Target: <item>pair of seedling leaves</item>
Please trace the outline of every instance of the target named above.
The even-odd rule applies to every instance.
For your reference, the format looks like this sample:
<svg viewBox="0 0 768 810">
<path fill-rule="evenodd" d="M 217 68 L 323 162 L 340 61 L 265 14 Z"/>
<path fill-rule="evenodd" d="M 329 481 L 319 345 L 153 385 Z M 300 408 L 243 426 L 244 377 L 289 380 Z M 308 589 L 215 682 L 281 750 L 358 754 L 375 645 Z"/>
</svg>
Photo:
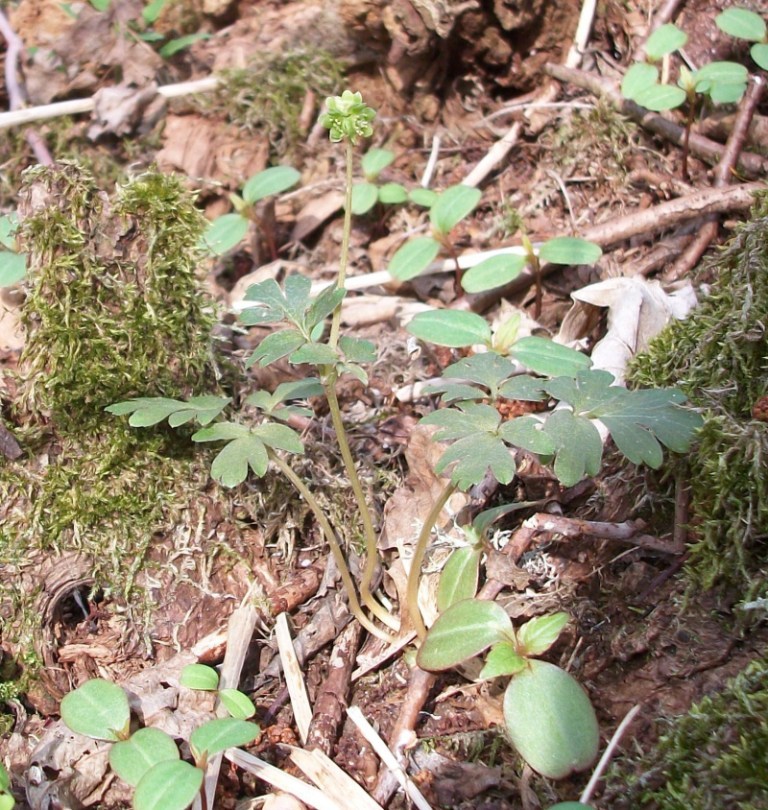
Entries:
<svg viewBox="0 0 768 810">
<path fill-rule="evenodd" d="M 413 318 L 407 329 L 419 338 L 450 347 L 483 344 L 487 349 L 451 365 L 430 389 L 451 407 L 436 410 L 422 420 L 439 428 L 435 438 L 452 443 L 439 462 L 438 473 L 450 467 L 452 480 L 463 490 L 480 482 L 489 470 L 501 484 L 510 483 L 516 468 L 508 446 L 526 449 L 550 464 L 559 480 L 568 486 L 599 472 L 604 444 L 596 420 L 609 430 L 619 450 L 632 462 L 658 468 L 662 462 L 662 444 L 675 452 L 686 452 L 702 417 L 680 406 L 686 397 L 675 389 L 628 390 L 614 385 L 611 373 L 590 369 L 591 360 L 583 354 L 538 336 L 517 338 L 518 319 L 513 317 L 493 333 L 486 320 L 472 312 L 432 311 Z M 152 426 L 166 419 L 173 428 L 196 421 L 202 428 L 192 435 L 193 442 L 228 442 L 212 464 L 212 477 L 229 487 L 243 482 L 251 469 L 258 478 L 266 473 L 271 452 L 303 453 L 301 438 L 285 422 L 296 414 L 311 417 L 312 411 L 297 402 L 323 393 L 320 379 L 311 378 L 281 385 L 271 394 L 261 390 L 245 399 L 262 417 L 257 424 L 215 420 L 232 400 L 226 397 L 202 396 L 184 400 L 140 397 L 107 407 L 114 415 L 130 415 L 129 424 L 135 427 Z M 351 372 L 365 384 L 367 376 L 360 364 L 375 360 L 375 347 L 367 341 L 342 336 L 336 349 L 321 340 L 325 319 L 344 298 L 345 291 L 331 286 L 312 299 L 309 280 L 301 275 L 288 276 L 283 289 L 271 279 L 252 286 L 245 296 L 256 304 L 240 316 L 245 324 L 288 322 L 288 328 L 273 332 L 260 343 L 247 362 L 265 366 L 285 357 L 293 364 L 315 364 L 323 375 Z M 494 404 L 501 399 L 541 402 L 555 399 L 561 404 L 546 415 L 528 415 L 504 422 Z M 520 373 L 522 366 L 543 377 Z"/>
<path fill-rule="evenodd" d="M 109 752 L 110 766 L 121 779 L 134 788 L 132 806 L 138 810 L 184 810 L 192 804 L 202 787 L 206 765 L 210 757 L 229 748 L 247 745 L 260 735 L 260 727 L 247 719 L 255 715 L 255 707 L 246 695 L 234 689 L 218 689 L 219 681 L 217 672 L 212 668 L 198 664 L 192 664 L 182 669 L 179 685 L 193 689 L 217 692 L 219 700 L 231 716 L 213 719 L 196 728 L 188 741 L 194 765 L 181 759 L 176 741 L 160 729 L 149 727 L 141 728 L 132 733 L 130 707 L 125 691 L 114 683 L 103 679 L 92 679 L 64 697 L 61 704 L 62 720 L 70 730 L 91 738 L 114 743 Z"/>
<path fill-rule="evenodd" d="M 431 235 L 416 237 L 405 242 L 394 254 L 388 268 L 390 274 L 402 281 L 413 279 L 424 271 L 442 251 L 450 252 L 450 236 L 455 227 L 476 208 L 483 192 L 475 188 L 460 184 L 439 193 L 425 188 L 408 189 L 397 183 L 377 183 L 380 173 L 393 162 L 395 155 L 389 150 L 372 148 L 362 157 L 361 164 L 365 180 L 353 184 L 351 212 L 358 215 L 368 213 L 377 202 L 387 204 L 412 203 L 429 209 Z M 546 241 L 536 252 L 526 238 L 522 253 L 506 253 L 489 257 L 462 274 L 461 283 L 465 292 L 476 293 L 508 284 L 520 275 L 526 265 L 532 265 L 536 270 L 542 262 L 565 265 L 593 264 L 602 254 L 599 246 L 577 237 L 560 237 Z M 245 237 L 252 221 L 259 222 L 255 207 L 260 201 L 283 192 L 295 185 L 301 177 L 296 170 L 287 166 L 275 166 L 252 176 L 243 187 L 242 196 L 230 195 L 236 212 L 221 216 L 211 223 L 204 236 L 202 246 L 210 253 L 221 255 L 236 247 Z"/>
<path fill-rule="evenodd" d="M 677 86 L 659 82 L 659 72 L 656 63 L 683 47 L 687 41 L 687 34 L 670 22 L 658 28 L 648 39 L 646 46 L 646 61 L 633 64 L 626 73 L 621 85 L 622 95 L 655 112 L 677 108 L 687 101 L 692 105 L 697 94 L 707 96 L 716 104 L 737 103 L 745 92 L 749 73 L 744 65 L 728 61 L 718 61 L 707 64 L 693 72 L 681 65 Z M 768 69 L 768 32 L 765 21 L 757 14 L 746 9 L 728 8 L 716 17 L 715 23 L 724 32 L 736 38 L 754 43 L 750 50 L 751 57 L 760 68 Z"/>
</svg>

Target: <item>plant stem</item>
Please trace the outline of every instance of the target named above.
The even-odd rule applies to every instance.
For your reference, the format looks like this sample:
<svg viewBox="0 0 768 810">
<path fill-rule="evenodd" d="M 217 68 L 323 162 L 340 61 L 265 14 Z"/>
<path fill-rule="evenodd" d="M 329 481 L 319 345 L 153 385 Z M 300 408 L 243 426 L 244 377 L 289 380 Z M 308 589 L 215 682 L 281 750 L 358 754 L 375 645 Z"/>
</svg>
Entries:
<svg viewBox="0 0 768 810">
<path fill-rule="evenodd" d="M 394 639 L 390 634 L 376 626 L 362 611 L 357 595 L 354 583 L 339 542 L 332 527 L 316 499 L 311 491 L 302 480 L 284 460 L 271 451 L 268 451 L 270 458 L 293 485 L 304 499 L 312 511 L 325 536 L 338 567 L 342 582 L 347 594 L 351 612 L 360 624 L 369 632 L 379 638 L 392 643 Z"/>
<path fill-rule="evenodd" d="M 345 146 L 346 178 L 345 187 L 344 218 L 341 248 L 336 286 L 340 289 L 344 287 L 348 262 L 349 246 L 351 232 L 352 210 L 353 160 L 353 147 L 351 141 L 346 141 Z M 333 314 L 328 344 L 333 348 L 337 346 L 339 337 L 341 316 L 341 304 L 339 304 Z"/>
<path fill-rule="evenodd" d="M 324 377 L 324 385 L 330 413 L 341 455 L 358 507 L 363 526 L 366 554 L 366 560 L 360 584 L 360 600 L 382 622 L 395 631 L 399 631 L 399 622 L 381 605 L 372 596 L 370 586 L 374 575 L 378 557 L 377 538 L 369 508 L 350 448 L 335 389 L 336 371 L 331 369 Z"/>
<path fill-rule="evenodd" d="M 427 629 L 423 621 L 418 603 L 418 594 L 421 572 L 421 567 L 431 534 L 444 507 L 456 489 L 456 484 L 450 482 L 435 501 L 423 525 L 415 546 L 408 577 L 406 597 L 408 610 L 412 625 L 421 639 L 427 635 Z"/>
</svg>

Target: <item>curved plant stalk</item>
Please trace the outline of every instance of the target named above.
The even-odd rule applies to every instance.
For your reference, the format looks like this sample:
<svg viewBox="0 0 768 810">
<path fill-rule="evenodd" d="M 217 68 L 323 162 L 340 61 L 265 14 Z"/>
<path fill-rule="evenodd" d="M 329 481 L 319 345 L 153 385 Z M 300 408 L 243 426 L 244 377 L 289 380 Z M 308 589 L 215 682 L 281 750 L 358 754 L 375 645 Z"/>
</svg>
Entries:
<svg viewBox="0 0 768 810">
<path fill-rule="evenodd" d="M 406 594 L 407 606 L 411 622 L 420 639 L 424 639 L 427 633 L 427 629 L 423 621 L 418 603 L 418 592 L 421 575 L 421 567 L 431 534 L 444 507 L 457 488 L 455 483 L 449 482 L 441 494 L 435 501 L 423 525 L 415 546 L 408 577 Z"/>
<path fill-rule="evenodd" d="M 360 600 L 381 621 L 392 630 L 399 631 L 399 621 L 374 599 L 370 589 L 378 558 L 377 539 L 370 510 L 360 481 L 343 422 L 335 389 L 336 376 L 335 371 L 331 371 L 324 381 L 329 409 L 343 463 L 349 479 L 360 513 L 363 525 L 366 555 L 366 560 L 360 583 Z"/>
<path fill-rule="evenodd" d="M 269 457 L 298 491 L 312 511 L 325 536 L 338 567 L 343 585 L 347 593 L 350 609 L 356 620 L 371 634 L 390 643 L 395 640 L 393 636 L 375 625 L 363 612 L 360 605 L 354 583 L 345 558 L 334 531 L 320 506 L 311 491 L 302 480 L 285 461 L 269 449 Z"/>
<path fill-rule="evenodd" d="M 353 145 L 348 139 L 345 143 L 345 154 L 346 172 L 343 232 L 336 286 L 340 289 L 344 287 L 348 262 L 349 246 L 351 230 L 353 174 Z M 328 343 L 332 348 L 336 348 L 339 338 L 341 315 L 341 304 L 339 304 L 333 312 L 331 327 Z"/>
</svg>

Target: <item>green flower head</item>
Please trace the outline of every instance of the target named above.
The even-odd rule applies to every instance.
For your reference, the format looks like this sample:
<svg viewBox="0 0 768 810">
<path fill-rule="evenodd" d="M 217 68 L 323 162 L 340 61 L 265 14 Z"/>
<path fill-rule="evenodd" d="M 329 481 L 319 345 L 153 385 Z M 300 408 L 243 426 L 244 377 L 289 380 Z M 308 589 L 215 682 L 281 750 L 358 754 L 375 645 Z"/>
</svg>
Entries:
<svg viewBox="0 0 768 810">
<path fill-rule="evenodd" d="M 321 116 L 320 123 L 326 128 L 330 130 L 330 139 L 334 142 L 339 142 L 346 138 L 355 145 L 360 137 L 366 138 L 371 136 L 373 132 L 372 122 L 376 114 L 374 110 L 363 103 L 361 93 L 345 90 L 341 96 L 330 97 L 326 99 L 327 112 Z"/>
</svg>

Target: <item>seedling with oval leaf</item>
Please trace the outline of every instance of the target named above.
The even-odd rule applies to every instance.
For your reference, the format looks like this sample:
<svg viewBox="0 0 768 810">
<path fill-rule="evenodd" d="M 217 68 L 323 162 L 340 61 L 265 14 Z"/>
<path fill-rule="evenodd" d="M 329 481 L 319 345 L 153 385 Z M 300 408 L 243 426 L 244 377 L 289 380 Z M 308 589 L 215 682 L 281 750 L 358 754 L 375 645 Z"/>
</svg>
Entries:
<svg viewBox="0 0 768 810">
<path fill-rule="evenodd" d="M 203 248 L 214 255 L 223 255 L 239 245 L 246 236 L 252 224 L 263 234 L 269 245 L 272 258 L 276 257 L 276 246 L 274 240 L 272 216 L 261 210 L 258 204 L 271 199 L 294 186 L 300 180 L 300 173 L 290 166 L 274 166 L 266 169 L 251 177 L 245 184 L 242 190 L 242 195 L 231 194 L 230 197 L 236 212 L 222 215 L 211 223 L 203 236 Z"/>
<path fill-rule="evenodd" d="M 503 701 L 503 713 L 506 732 L 521 755 L 535 771 L 549 778 L 560 779 L 589 767 L 596 757 L 599 744 L 599 730 L 594 710 L 585 691 L 568 673 L 553 664 L 535 659 L 553 645 L 570 618 L 563 612 L 531 619 L 516 630 L 506 612 L 497 603 L 475 599 L 466 599 L 455 603 L 442 613 L 428 632 L 418 652 L 417 661 L 421 668 L 432 671 L 447 670 L 487 651 L 485 664 L 479 675 L 481 679 L 510 677 Z"/>
<path fill-rule="evenodd" d="M 389 150 L 377 148 L 372 148 L 361 158 L 361 166 L 365 180 L 354 183 L 352 190 L 352 198 L 351 209 L 353 214 L 360 215 L 368 213 L 377 203 L 388 204 L 406 203 L 410 198 L 407 189 L 399 183 L 389 182 L 382 184 L 378 183 L 379 175 L 395 160 L 395 154 Z"/>
<path fill-rule="evenodd" d="M 743 65 L 730 61 L 713 61 L 693 71 L 681 64 L 676 85 L 669 84 L 667 78 L 669 57 L 686 43 L 687 35 L 674 24 L 668 23 L 657 29 L 646 42 L 646 62 L 638 62 L 630 67 L 622 80 L 621 89 L 625 97 L 650 110 L 658 112 L 678 108 L 687 103 L 686 121 L 683 140 L 682 177 L 687 178 L 688 145 L 692 126 L 700 99 L 708 99 L 714 104 L 734 104 L 740 101 L 747 87 L 748 71 Z M 718 15 L 715 22 L 725 33 L 757 43 L 752 47 L 752 57 L 762 68 L 768 64 L 768 47 L 765 43 L 766 27 L 761 17 L 753 12 L 732 8 Z M 661 78 L 655 63 L 664 59 L 665 68 Z"/>
<path fill-rule="evenodd" d="M 228 748 L 245 745 L 255 740 L 260 734 L 259 725 L 246 720 L 256 712 L 247 696 L 236 690 L 222 690 L 217 693 L 225 708 L 234 707 L 231 717 L 212 719 L 196 728 L 190 735 L 189 744 L 195 764 L 182 760 L 176 743 L 172 737 L 159 729 L 151 727 L 140 728 L 131 734 L 130 706 L 124 690 L 112 682 L 101 679 L 92 679 L 64 697 L 61 704 L 62 721 L 75 733 L 112 743 L 109 754 L 110 767 L 119 777 L 134 789 L 132 805 L 136 810 L 186 810 L 199 795 L 204 809 L 207 801 L 202 790 L 205 768 L 210 757 Z M 182 672 L 181 683 L 199 684 L 191 688 L 203 688 L 218 691 L 218 676 L 214 669 L 193 664 Z"/>
</svg>

